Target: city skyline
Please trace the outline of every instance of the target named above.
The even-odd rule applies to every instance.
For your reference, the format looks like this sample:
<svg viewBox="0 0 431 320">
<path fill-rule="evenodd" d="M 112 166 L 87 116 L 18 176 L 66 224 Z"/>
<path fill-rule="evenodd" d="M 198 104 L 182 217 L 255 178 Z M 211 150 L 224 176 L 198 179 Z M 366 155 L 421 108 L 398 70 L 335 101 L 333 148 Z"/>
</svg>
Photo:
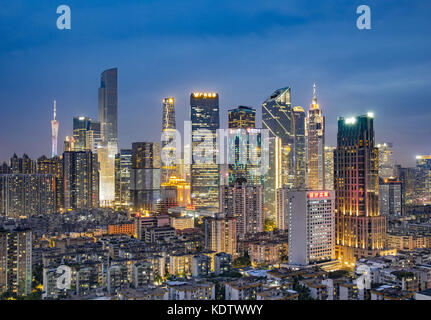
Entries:
<svg viewBox="0 0 431 320">
<path fill-rule="evenodd" d="M 52 116 L 52 100 L 57 100 L 57 118 L 60 124 L 59 143 L 72 133 L 71 117 L 83 115 L 97 120 L 97 99 L 98 73 L 115 66 L 119 68 L 119 147 L 126 148 L 134 141 L 160 141 L 158 123 L 146 116 L 150 110 L 161 119 L 160 100 L 167 95 L 175 97 L 179 124 L 183 121 L 188 109 L 188 93 L 196 91 L 220 92 L 221 127 L 226 127 L 228 109 L 244 104 L 258 110 L 270 91 L 288 85 L 292 88 L 292 104 L 307 107 L 310 100 L 310 87 L 315 81 L 319 88 L 319 97 L 327 122 L 327 145 L 335 146 L 337 117 L 374 112 L 377 123 L 376 142 L 394 142 L 394 158 L 404 165 L 413 166 L 416 154 L 426 154 L 431 152 L 425 140 L 415 137 L 431 134 L 427 124 L 430 75 L 423 72 L 429 64 L 430 42 L 422 40 L 430 23 L 426 15 L 431 4 L 402 1 L 393 6 L 386 3 L 371 4 L 373 14 L 372 31 L 359 31 L 355 25 L 355 8 L 360 3 L 342 4 L 330 11 L 317 1 L 302 4 L 295 0 L 287 9 L 281 1 L 270 5 L 253 3 L 246 8 L 238 4 L 216 3 L 171 4 L 173 9 L 166 14 L 173 19 L 159 19 L 165 12 L 158 3 L 139 5 L 137 1 L 126 1 L 117 8 L 107 3 L 102 10 L 93 4 L 84 6 L 76 1 L 70 1 L 73 19 L 71 31 L 60 31 L 55 28 L 55 5 L 15 1 L 0 7 L 3 20 L 0 29 L 5 36 L 4 43 L 0 50 L 2 72 L 0 82 L 3 88 L 1 95 L 5 118 L 10 119 L 0 130 L 2 136 L 12 135 L 13 139 L 1 142 L 0 159 L 5 162 L 13 153 L 28 153 L 32 158 L 50 154 L 50 120 Z M 104 20 L 115 17 L 120 21 L 128 20 L 118 31 L 104 24 Z M 21 23 L 29 13 L 32 22 L 40 24 L 37 30 L 30 24 Z M 16 26 L 22 31 L 22 38 L 8 32 Z M 93 22 L 86 18 L 96 9 L 100 9 Z M 406 112 L 406 106 L 415 108 L 416 112 Z M 408 5 L 411 15 L 402 15 Z M 218 16 L 222 11 L 227 18 L 223 21 Z M 204 75 L 195 66 L 208 70 Z M 391 59 L 387 59 L 385 52 L 391 52 Z M 106 55 L 95 55 L 103 49 Z M 200 14 L 196 19 L 192 19 L 195 12 Z M 41 16 L 32 15 L 35 9 Z M 168 45 L 171 50 L 161 50 Z M 283 36 L 286 41 L 277 41 Z M 142 15 L 144 22 L 136 15 Z"/>
</svg>

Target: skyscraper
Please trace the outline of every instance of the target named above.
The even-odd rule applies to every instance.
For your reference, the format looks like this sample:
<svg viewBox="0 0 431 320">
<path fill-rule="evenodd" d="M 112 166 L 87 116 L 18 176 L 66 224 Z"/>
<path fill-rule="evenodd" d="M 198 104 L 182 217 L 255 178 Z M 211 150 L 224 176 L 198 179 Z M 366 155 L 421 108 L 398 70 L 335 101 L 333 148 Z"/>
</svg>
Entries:
<svg viewBox="0 0 431 320">
<path fill-rule="evenodd" d="M 88 151 L 68 151 L 63 153 L 64 197 L 64 206 L 66 210 L 70 210 L 87 209 L 99 206 L 99 173 L 97 159 L 97 155 L 94 155 L 91 151 L 87 150 Z"/>
<path fill-rule="evenodd" d="M 136 142 L 132 144 L 132 162 L 130 184 L 130 192 L 131 202 L 135 211 L 144 210 L 156 210 L 160 200 L 160 144 L 151 142 Z"/>
<path fill-rule="evenodd" d="M 314 85 L 313 92 L 313 99 L 306 119 L 307 159 L 307 184 L 308 188 L 316 190 L 321 190 L 325 189 L 325 153 L 324 149 L 325 145 L 325 119 L 322 115 L 322 112 L 317 102 L 316 91 L 316 85 Z"/>
<path fill-rule="evenodd" d="M 379 204 L 380 214 L 386 216 L 402 216 L 402 182 L 394 178 L 385 178 L 383 179 L 379 179 Z"/>
<path fill-rule="evenodd" d="M 257 185 L 261 184 L 262 177 L 258 172 L 259 167 L 258 160 L 261 156 L 260 150 L 262 146 L 261 135 L 261 130 L 256 128 L 256 110 L 250 107 L 240 106 L 228 111 L 228 122 L 229 130 L 227 139 L 228 145 L 228 175 L 227 184 L 233 184 L 239 178 L 246 178 L 249 185 L 255 184 Z"/>
<path fill-rule="evenodd" d="M 374 256 L 383 252 L 386 233 L 386 218 L 379 215 L 378 174 L 378 151 L 375 146 L 373 114 L 349 118 L 338 118 L 337 148 L 334 153 L 336 205 L 336 257 L 347 265 L 352 266 L 358 258 Z"/>
<path fill-rule="evenodd" d="M 328 190 L 334 190 L 334 150 L 337 148 L 330 146 L 325 146 L 325 188 Z"/>
<path fill-rule="evenodd" d="M 264 188 L 264 205 L 265 219 L 269 219 L 276 223 L 277 205 L 277 190 L 283 186 L 282 181 L 282 143 L 280 138 L 276 137 L 269 137 L 268 142 L 269 161 L 269 165 L 268 172 L 264 176 L 263 184 Z"/>
<path fill-rule="evenodd" d="M 161 158 L 162 164 L 161 173 L 161 177 L 160 179 L 161 183 L 166 183 L 169 181 L 170 177 L 175 175 L 176 171 L 176 124 L 175 115 L 174 98 L 170 97 L 163 99 L 162 122 L 162 143 Z"/>
<path fill-rule="evenodd" d="M 262 128 L 269 130 L 270 137 L 278 137 L 281 141 L 281 158 L 282 162 L 281 167 L 281 180 L 282 185 L 287 185 L 291 187 L 294 185 L 295 171 L 293 151 L 295 134 L 294 135 L 293 111 L 291 105 L 291 87 L 287 87 L 276 90 L 262 105 Z"/>
<path fill-rule="evenodd" d="M 294 137 L 293 153 L 295 169 L 295 177 L 294 184 L 295 188 L 301 188 L 305 187 L 306 179 L 306 149 L 305 126 L 305 112 L 303 108 L 299 106 L 295 106 L 293 109 L 294 129 L 295 136 Z"/>
<path fill-rule="evenodd" d="M 417 155 L 416 158 L 416 171 L 415 192 L 416 202 L 419 204 L 426 204 L 431 202 L 431 155 Z"/>
<path fill-rule="evenodd" d="M 101 124 L 101 137 L 103 142 L 107 142 L 113 140 L 117 142 L 118 138 L 117 119 L 118 121 L 118 99 L 117 76 L 117 68 L 112 68 L 102 72 L 101 77 L 100 87 L 98 91 L 99 115 L 99 120 Z"/>
<path fill-rule="evenodd" d="M 122 205 L 126 205 L 126 206 L 130 204 L 130 180 L 131 176 L 132 156 L 132 149 L 121 149 L 119 153 L 115 157 L 115 200 L 116 204 Z"/>
<path fill-rule="evenodd" d="M 239 106 L 236 108 L 228 111 L 228 127 L 233 129 L 236 128 L 241 129 L 256 128 L 256 110 L 250 107 L 244 106 Z"/>
<path fill-rule="evenodd" d="M 54 105 L 53 120 L 51 120 L 52 132 L 52 157 L 58 156 L 57 155 L 58 137 L 59 122 L 56 119 L 56 100 L 54 100 Z"/>
<path fill-rule="evenodd" d="M 118 116 L 118 99 L 117 76 L 117 68 L 106 70 L 101 74 L 101 82 L 98 91 L 99 114 L 99 118 L 101 134 L 101 142 L 98 148 L 98 160 L 100 164 L 100 201 L 104 204 L 108 205 L 115 200 L 115 156 L 118 152 L 118 130 L 117 126 Z"/>
<path fill-rule="evenodd" d="M 219 109 L 219 95 L 216 93 L 204 93 L 196 92 L 191 94 L 190 99 L 190 104 L 191 108 L 190 117 L 192 128 L 192 151 L 191 174 L 191 181 L 192 203 L 196 206 L 218 206 L 219 176 L 219 166 L 217 162 L 216 130 L 220 128 Z"/>
<path fill-rule="evenodd" d="M 379 177 L 383 179 L 385 178 L 389 178 L 394 177 L 394 169 L 393 150 L 392 152 L 393 144 L 391 143 L 380 143 L 382 144 L 377 144 L 377 146 L 379 153 Z"/>
</svg>

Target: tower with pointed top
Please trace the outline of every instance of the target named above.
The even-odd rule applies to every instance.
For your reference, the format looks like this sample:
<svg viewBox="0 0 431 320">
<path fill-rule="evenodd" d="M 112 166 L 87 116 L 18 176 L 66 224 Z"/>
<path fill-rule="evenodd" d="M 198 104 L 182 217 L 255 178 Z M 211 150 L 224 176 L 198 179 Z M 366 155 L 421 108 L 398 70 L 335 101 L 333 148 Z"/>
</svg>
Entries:
<svg viewBox="0 0 431 320">
<path fill-rule="evenodd" d="M 54 108 L 53 119 L 51 120 L 52 132 L 52 157 L 58 156 L 57 155 L 58 135 L 59 122 L 56 119 L 56 100 L 54 100 Z"/>
<path fill-rule="evenodd" d="M 308 187 L 313 190 L 324 190 L 325 188 L 325 119 L 322 115 L 322 111 L 317 103 L 316 88 L 316 84 L 313 85 L 313 98 L 306 119 L 306 155 L 307 173 L 306 177 L 307 179 L 306 183 Z"/>
</svg>

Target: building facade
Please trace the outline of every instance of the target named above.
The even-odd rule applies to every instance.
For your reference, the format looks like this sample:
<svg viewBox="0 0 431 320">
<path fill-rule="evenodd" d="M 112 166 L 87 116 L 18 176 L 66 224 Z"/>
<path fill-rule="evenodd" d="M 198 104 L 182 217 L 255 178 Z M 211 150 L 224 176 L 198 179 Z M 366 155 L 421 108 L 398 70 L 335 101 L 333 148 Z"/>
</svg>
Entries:
<svg viewBox="0 0 431 320">
<path fill-rule="evenodd" d="M 337 146 L 334 155 L 334 173 L 336 204 L 336 257 L 347 265 L 353 265 L 358 258 L 373 256 L 381 253 L 384 248 L 384 242 L 386 234 L 386 217 L 379 215 L 378 176 L 378 151 L 375 146 L 374 135 L 374 122 L 372 113 L 366 115 L 350 118 L 339 118 L 338 123 Z"/>
<path fill-rule="evenodd" d="M 220 179 L 219 166 L 217 162 L 217 130 L 220 126 L 219 111 L 219 95 L 216 93 L 204 93 L 196 92 L 191 94 L 190 99 L 190 113 L 192 142 L 191 181 L 192 202 L 194 206 L 198 207 L 203 206 L 218 206 L 218 195 Z"/>
<path fill-rule="evenodd" d="M 316 90 L 316 86 L 314 85 L 313 99 L 306 119 L 307 159 L 307 187 L 316 190 L 325 190 L 325 119 L 322 115 L 322 111 L 317 103 Z"/>
<path fill-rule="evenodd" d="M 289 241 L 288 240 L 289 247 L 288 251 L 289 259 L 289 264 L 298 265 L 306 265 L 333 260 L 335 257 L 335 217 L 334 213 L 335 207 L 335 191 L 309 190 L 298 190 L 294 189 L 287 192 L 286 200 Z"/>
</svg>

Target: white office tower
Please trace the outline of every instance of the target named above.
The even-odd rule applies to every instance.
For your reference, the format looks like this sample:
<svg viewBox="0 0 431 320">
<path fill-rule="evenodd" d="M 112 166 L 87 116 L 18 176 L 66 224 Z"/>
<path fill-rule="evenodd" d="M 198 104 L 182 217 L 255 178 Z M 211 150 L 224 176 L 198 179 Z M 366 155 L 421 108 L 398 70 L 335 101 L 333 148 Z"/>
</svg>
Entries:
<svg viewBox="0 0 431 320">
<path fill-rule="evenodd" d="M 287 193 L 287 205 L 289 233 L 289 264 L 294 265 L 307 265 L 326 262 L 335 259 L 335 218 L 334 214 L 335 202 L 335 191 L 328 191 L 296 190 L 294 189 Z"/>
</svg>

